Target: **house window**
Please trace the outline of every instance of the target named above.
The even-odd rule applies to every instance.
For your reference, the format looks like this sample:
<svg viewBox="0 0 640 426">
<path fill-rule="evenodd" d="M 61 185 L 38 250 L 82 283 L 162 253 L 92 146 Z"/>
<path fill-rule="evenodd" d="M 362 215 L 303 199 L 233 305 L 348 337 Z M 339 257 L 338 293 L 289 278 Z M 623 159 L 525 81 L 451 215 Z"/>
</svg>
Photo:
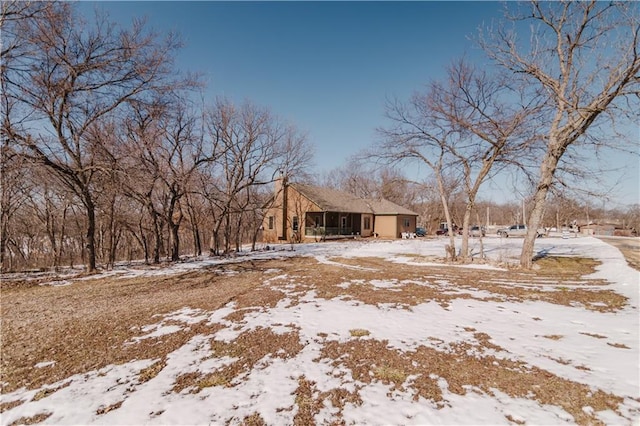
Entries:
<svg viewBox="0 0 640 426">
<path fill-rule="evenodd" d="M 297 216 L 294 216 L 292 220 L 292 227 L 293 231 L 298 231 L 299 227 L 299 221 Z"/>
<path fill-rule="evenodd" d="M 268 229 L 273 230 L 274 228 L 274 216 L 269 216 L 268 219 Z"/>
<path fill-rule="evenodd" d="M 364 229 L 366 230 L 370 230 L 371 228 L 371 218 L 369 217 L 365 217 L 364 220 Z"/>
<path fill-rule="evenodd" d="M 410 224 L 410 218 L 406 217 L 404 219 L 404 226 L 405 228 L 409 228 Z"/>
</svg>

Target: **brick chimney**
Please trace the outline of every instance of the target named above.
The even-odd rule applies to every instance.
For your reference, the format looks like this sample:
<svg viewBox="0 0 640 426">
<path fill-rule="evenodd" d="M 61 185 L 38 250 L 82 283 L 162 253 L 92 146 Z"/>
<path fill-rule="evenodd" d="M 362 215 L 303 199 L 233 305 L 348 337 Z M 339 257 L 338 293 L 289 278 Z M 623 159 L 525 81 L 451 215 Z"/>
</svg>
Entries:
<svg viewBox="0 0 640 426">
<path fill-rule="evenodd" d="M 281 211 L 282 217 L 281 230 L 281 234 L 277 239 L 287 241 L 288 211 L 288 178 L 282 173 L 275 183 L 275 196 L 277 200 L 281 200 Z"/>
</svg>

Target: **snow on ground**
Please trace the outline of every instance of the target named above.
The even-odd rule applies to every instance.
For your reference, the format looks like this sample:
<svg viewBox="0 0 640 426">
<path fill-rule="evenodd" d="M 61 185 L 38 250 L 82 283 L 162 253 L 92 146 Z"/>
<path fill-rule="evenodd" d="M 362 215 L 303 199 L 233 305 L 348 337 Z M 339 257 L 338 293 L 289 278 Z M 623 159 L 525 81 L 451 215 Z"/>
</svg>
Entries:
<svg viewBox="0 0 640 426">
<path fill-rule="evenodd" d="M 604 262 L 592 276 L 610 281 L 609 288 L 629 298 L 629 305 L 616 313 L 602 313 L 578 307 L 559 306 L 541 301 L 513 302 L 492 302 L 474 299 L 454 299 L 446 309 L 433 302 L 416 305 L 411 311 L 393 306 L 373 306 L 339 298 L 325 300 L 310 291 L 296 304 L 285 298 L 274 307 L 252 312 L 239 324 L 222 319 L 234 310 L 233 302 L 213 313 L 186 308 L 162 317 L 140 330 L 142 334 L 128 345 L 149 337 L 175 332 L 180 322 L 186 327 L 203 319 L 226 326 L 212 336 L 199 335 L 168 356 L 165 367 L 149 381 L 139 382 L 138 373 L 158 360 L 138 360 L 71 377 L 45 388 L 61 388 L 45 398 L 34 398 L 42 389 L 22 390 L 1 396 L 0 402 L 28 401 L 2 413 L 1 424 L 8 425 L 22 417 L 30 417 L 40 413 L 52 413 L 46 424 L 209 424 L 240 423 L 247 416 L 257 413 L 269 424 L 291 424 L 296 413 L 294 393 L 302 376 L 316 383 L 317 393 L 340 387 L 352 392 L 358 386 L 363 403 L 359 405 L 347 403 L 341 413 L 346 424 L 505 424 L 509 418 L 516 422 L 543 424 L 573 423 L 575 419 L 559 406 L 542 405 L 532 399 L 514 398 L 495 389 L 492 395 L 479 391 L 468 391 L 464 396 L 451 392 L 443 377 L 438 380 L 446 404 L 440 406 L 422 397 L 414 401 L 413 395 L 377 381 L 368 384 L 355 381 L 348 370 L 341 369 L 320 358 L 321 343 L 318 334 L 343 343 L 353 338 L 349 330 L 364 329 L 371 333 L 364 338 L 387 340 L 390 347 L 406 351 L 421 345 L 443 350 L 443 343 L 474 341 L 474 334 L 465 328 L 488 334 L 492 343 L 507 350 L 493 355 L 518 361 L 548 371 L 557 376 L 623 397 L 619 414 L 609 409 L 594 413 L 605 424 L 638 424 L 640 417 L 639 355 L 640 351 L 638 314 L 640 273 L 630 268 L 618 250 L 595 238 L 545 238 L 537 241 L 536 250 L 550 255 L 593 257 Z M 231 363 L 234 359 L 211 357 L 210 340 L 231 341 L 242 332 L 268 326 L 276 333 L 298 332 L 304 347 L 293 359 L 268 356 L 232 387 L 218 386 L 207 387 L 197 394 L 171 391 L 176 377 L 187 372 L 209 372 Z M 446 240 L 413 239 L 396 241 L 356 241 L 296 245 L 292 252 L 289 245 L 247 256 L 258 258 L 301 255 L 314 257 L 323 262 L 331 262 L 330 257 L 383 257 L 396 262 L 413 263 L 417 255 L 443 257 Z M 492 260 L 503 263 L 516 262 L 522 239 L 485 238 L 485 253 Z M 216 258 L 182 263 L 168 269 L 118 269 L 112 273 L 124 276 L 177 273 L 220 263 Z M 314 417 L 317 424 L 330 423 L 338 409 L 329 403 Z M 265 284 L 283 279 L 282 271 L 270 270 L 265 273 Z M 378 288 L 399 287 L 399 282 L 378 280 L 370 284 Z M 472 239 L 472 252 L 479 253 L 477 241 Z M 544 335 L 562 335 L 562 340 L 547 339 Z M 496 268 L 485 264 L 472 264 L 478 268 Z M 593 407 L 582 407 L 586 413 L 594 412 Z M 39 363 L 33 368 L 46 368 L 47 363 Z M 119 407 L 109 410 L 103 409 L 119 403 Z M 553 360 L 568 360 L 567 365 Z"/>
</svg>

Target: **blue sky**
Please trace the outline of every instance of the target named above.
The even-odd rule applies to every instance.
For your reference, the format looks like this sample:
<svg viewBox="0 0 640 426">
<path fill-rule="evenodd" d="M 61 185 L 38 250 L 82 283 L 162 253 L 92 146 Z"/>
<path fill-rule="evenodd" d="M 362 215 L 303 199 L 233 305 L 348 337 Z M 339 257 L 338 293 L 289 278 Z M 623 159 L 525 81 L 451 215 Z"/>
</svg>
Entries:
<svg viewBox="0 0 640 426">
<path fill-rule="evenodd" d="M 343 165 L 351 155 L 372 144 L 377 138 L 375 128 L 385 125 L 384 106 L 386 97 L 405 99 L 415 90 L 421 90 L 430 79 L 442 77 L 444 68 L 453 60 L 463 55 L 477 61 L 486 61 L 470 39 L 478 33 L 478 28 L 502 16 L 502 4 L 495 2 L 203 2 L 115 2 L 81 3 L 84 10 L 96 7 L 106 10 L 114 20 L 127 24 L 134 17 L 146 17 L 148 25 L 159 32 L 173 30 L 180 34 L 186 46 L 178 54 L 178 65 L 182 70 L 202 73 L 207 84 L 206 96 L 212 101 L 216 96 L 225 96 L 237 102 L 247 100 L 270 109 L 308 134 L 309 141 L 315 146 L 316 172 L 323 173 Z M 635 183 L 623 190 L 623 198 L 634 197 L 638 203 L 637 160 L 635 170 L 628 172 Z M 504 189 L 487 188 L 487 198 L 497 198 Z"/>
</svg>

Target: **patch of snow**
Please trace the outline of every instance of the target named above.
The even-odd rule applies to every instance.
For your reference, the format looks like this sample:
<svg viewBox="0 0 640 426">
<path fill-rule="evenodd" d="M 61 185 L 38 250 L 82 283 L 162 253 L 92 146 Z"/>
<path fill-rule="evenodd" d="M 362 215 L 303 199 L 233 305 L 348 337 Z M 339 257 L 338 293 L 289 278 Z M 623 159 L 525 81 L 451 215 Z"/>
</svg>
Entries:
<svg viewBox="0 0 640 426">
<path fill-rule="evenodd" d="M 212 312 L 188 308 L 161 315 L 157 323 L 144 326 L 138 339 L 161 336 L 202 321 L 223 326 L 213 335 L 197 335 L 166 357 L 166 365 L 155 377 L 141 383 L 140 372 L 159 360 L 137 360 L 70 377 L 39 389 L 21 389 L 0 396 L 0 402 L 26 401 L 3 412 L 0 423 L 4 425 L 45 412 L 52 413 L 46 424 L 207 424 L 242 423 L 245 417 L 258 413 L 267 424 L 292 424 L 297 411 L 295 392 L 301 378 L 313 383 L 318 393 L 338 388 L 359 392 L 363 404 L 346 403 L 341 413 L 346 424 L 503 424 L 515 421 L 536 424 L 575 423 L 575 419 L 559 406 L 541 404 L 532 399 L 512 397 L 495 388 L 485 392 L 467 384 L 464 395 L 451 392 L 445 378 L 430 374 L 442 391 L 442 401 L 415 399 L 407 378 L 406 390 L 395 389 L 378 381 L 363 383 L 355 380 L 348 369 L 322 357 L 323 344 L 328 341 L 348 342 L 354 339 L 349 330 L 360 329 L 369 331 L 368 339 L 386 340 L 391 350 L 410 351 L 420 346 L 446 352 L 456 343 L 470 343 L 473 354 L 512 360 L 623 398 L 616 410 L 595 411 L 592 406 L 581 409 L 608 424 L 633 424 L 640 419 L 638 363 L 640 351 L 640 327 L 638 319 L 640 273 L 630 268 L 618 250 L 596 238 L 545 238 L 536 241 L 536 249 L 551 255 L 592 257 L 603 262 L 590 278 L 607 280 L 606 288 L 628 297 L 628 305 L 616 312 L 591 311 L 582 306 L 562 306 L 535 300 L 520 302 L 488 299 L 489 292 L 475 288 L 455 288 L 444 275 L 433 282 L 382 280 L 344 282 L 338 286 L 370 285 L 376 288 L 396 288 L 408 284 L 438 286 L 443 292 L 471 294 L 474 298 L 453 298 L 445 309 L 433 300 L 407 308 L 388 303 L 375 306 L 341 297 L 325 300 L 314 291 L 294 294 L 295 280 L 277 270 L 266 270 L 262 285 L 289 286 L 290 295 L 273 306 L 248 312 L 240 323 L 224 319 L 238 307 L 232 302 Z M 295 251 L 276 250 L 227 259 L 200 259 L 162 269 L 145 268 L 114 271 L 113 276 L 167 275 L 234 261 L 304 255 L 332 264 L 331 257 L 380 257 L 396 261 L 415 262 L 416 257 L 443 256 L 446 239 L 413 239 L 393 241 L 357 241 L 294 245 Z M 303 349 L 294 356 L 283 360 L 270 353 L 229 386 L 211 386 L 193 394 L 190 388 L 178 393 L 172 390 L 177 378 L 187 373 L 208 373 L 235 361 L 235 357 L 214 357 L 210 341 L 231 341 L 241 333 L 266 326 L 278 333 L 298 331 Z M 485 238 L 485 256 L 495 263 L 517 261 L 522 239 Z M 316 424 L 332 423 L 339 409 L 327 401 L 314 418 Z M 477 333 L 484 333 L 503 350 L 483 349 L 478 346 Z M 554 282 L 532 282 L 531 287 L 552 292 Z M 39 390 L 62 387 L 40 400 L 33 400 Z M 98 415 L 99 410 L 121 403 L 120 407 Z"/>
</svg>

